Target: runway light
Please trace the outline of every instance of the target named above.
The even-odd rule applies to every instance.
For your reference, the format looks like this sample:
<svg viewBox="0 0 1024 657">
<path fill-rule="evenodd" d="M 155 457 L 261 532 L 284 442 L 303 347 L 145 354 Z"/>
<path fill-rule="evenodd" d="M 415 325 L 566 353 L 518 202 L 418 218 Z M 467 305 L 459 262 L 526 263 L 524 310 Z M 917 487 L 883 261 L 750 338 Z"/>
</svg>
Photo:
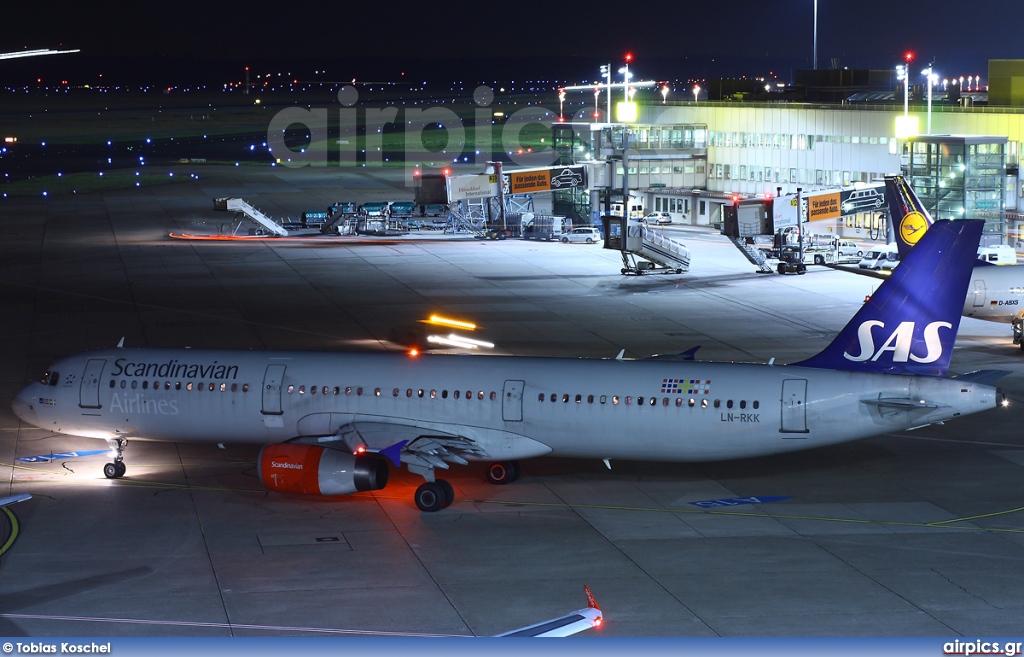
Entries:
<svg viewBox="0 0 1024 657">
<path fill-rule="evenodd" d="M 455 328 L 459 328 L 472 331 L 476 329 L 477 325 L 473 323 L 445 317 L 437 315 L 431 315 L 426 323 L 448 326 Z"/>
</svg>

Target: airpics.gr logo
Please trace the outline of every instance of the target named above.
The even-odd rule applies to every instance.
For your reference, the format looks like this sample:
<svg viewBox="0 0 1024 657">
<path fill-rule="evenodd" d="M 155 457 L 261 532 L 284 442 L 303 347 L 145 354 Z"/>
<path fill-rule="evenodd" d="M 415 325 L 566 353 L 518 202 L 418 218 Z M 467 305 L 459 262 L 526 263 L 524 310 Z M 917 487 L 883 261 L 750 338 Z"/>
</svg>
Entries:
<svg viewBox="0 0 1024 657">
<path fill-rule="evenodd" d="M 906 363 L 911 360 L 917 363 L 931 363 L 936 361 L 944 354 L 938 334 L 940 328 L 952 329 L 952 325 L 947 322 L 938 321 L 929 323 L 923 331 L 926 352 L 922 357 L 911 353 L 915 329 L 915 322 L 901 322 L 876 352 L 872 329 L 876 327 L 885 327 L 884 322 L 877 320 L 862 322 L 857 332 L 860 349 L 859 355 L 853 355 L 847 352 L 843 354 L 846 359 L 854 362 L 877 361 L 884 353 L 892 352 L 892 363 Z"/>
<path fill-rule="evenodd" d="M 926 231 L 928 227 L 927 221 L 923 214 L 913 211 L 904 216 L 900 223 L 899 229 L 901 237 L 905 243 L 912 246 L 916 244 Z"/>
</svg>

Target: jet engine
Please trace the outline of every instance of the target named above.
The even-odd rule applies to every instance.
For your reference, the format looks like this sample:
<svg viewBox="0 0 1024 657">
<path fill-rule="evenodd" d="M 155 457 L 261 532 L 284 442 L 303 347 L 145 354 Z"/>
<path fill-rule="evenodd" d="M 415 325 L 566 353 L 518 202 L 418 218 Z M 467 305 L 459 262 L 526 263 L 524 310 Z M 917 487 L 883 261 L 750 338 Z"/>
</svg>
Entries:
<svg viewBox="0 0 1024 657">
<path fill-rule="evenodd" d="M 376 454 L 354 455 L 349 452 L 312 445 L 285 443 L 265 445 L 260 451 L 257 461 L 260 481 L 268 489 L 281 492 L 311 495 L 336 495 L 384 489 L 387 483 L 389 471 L 386 459 Z"/>
</svg>

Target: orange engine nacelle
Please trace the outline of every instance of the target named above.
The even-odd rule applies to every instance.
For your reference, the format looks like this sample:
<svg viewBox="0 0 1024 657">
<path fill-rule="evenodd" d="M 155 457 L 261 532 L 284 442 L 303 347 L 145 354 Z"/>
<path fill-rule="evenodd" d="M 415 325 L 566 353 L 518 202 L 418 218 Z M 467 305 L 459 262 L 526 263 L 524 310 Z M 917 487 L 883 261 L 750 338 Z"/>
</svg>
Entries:
<svg viewBox="0 0 1024 657">
<path fill-rule="evenodd" d="M 257 461 L 260 480 L 265 487 L 274 491 L 312 495 L 337 495 L 384 489 L 387 483 L 389 471 L 386 459 L 374 454 L 357 456 L 347 452 L 313 445 L 280 443 L 265 445 L 260 451 Z"/>
</svg>

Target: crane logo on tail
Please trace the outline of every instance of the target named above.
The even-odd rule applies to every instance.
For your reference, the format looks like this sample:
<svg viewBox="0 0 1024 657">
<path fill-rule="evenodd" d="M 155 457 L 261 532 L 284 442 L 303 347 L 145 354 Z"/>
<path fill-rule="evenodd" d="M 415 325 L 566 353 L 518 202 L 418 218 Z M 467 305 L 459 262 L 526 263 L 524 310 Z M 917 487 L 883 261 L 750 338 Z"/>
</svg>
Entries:
<svg viewBox="0 0 1024 657">
<path fill-rule="evenodd" d="M 905 215 L 900 222 L 899 229 L 901 237 L 907 244 L 911 246 L 915 245 L 922 236 L 928 227 L 928 222 L 924 215 L 916 211 L 912 211 Z"/>
</svg>

